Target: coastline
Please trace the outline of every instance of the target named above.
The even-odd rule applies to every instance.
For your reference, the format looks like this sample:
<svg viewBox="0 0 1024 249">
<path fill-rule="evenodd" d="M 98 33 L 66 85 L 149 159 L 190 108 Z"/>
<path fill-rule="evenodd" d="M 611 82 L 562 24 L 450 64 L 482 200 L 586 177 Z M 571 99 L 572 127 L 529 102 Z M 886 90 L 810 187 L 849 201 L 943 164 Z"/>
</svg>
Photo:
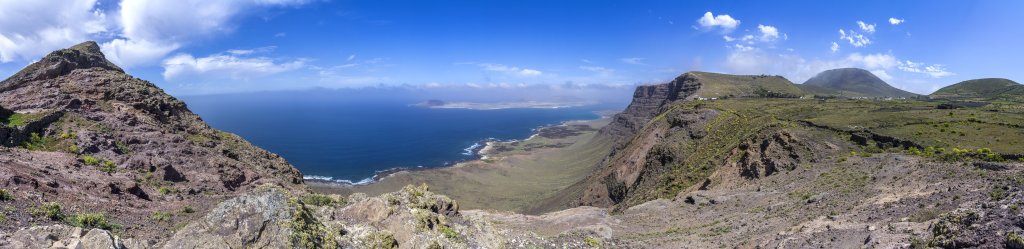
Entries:
<svg viewBox="0 0 1024 249">
<path fill-rule="evenodd" d="M 490 160 L 495 153 L 491 151 L 498 145 L 514 143 L 531 140 L 540 137 L 541 132 L 545 129 L 568 126 L 575 124 L 582 124 L 609 119 L 612 116 L 607 114 L 615 111 L 602 110 L 592 112 L 599 117 L 594 119 L 578 120 L 569 120 L 563 121 L 557 124 L 550 124 L 537 127 L 532 129 L 529 137 L 522 139 L 517 139 L 501 140 L 493 138 L 483 139 L 464 149 L 464 155 L 473 156 L 474 158 L 457 160 L 451 163 L 435 166 L 397 167 L 375 172 L 373 176 L 356 181 L 348 179 L 333 179 L 335 177 L 314 175 L 303 175 L 303 180 L 308 184 L 316 185 L 326 187 L 336 187 L 347 188 L 370 185 L 377 183 L 396 174 L 456 167 L 460 167 L 466 164 L 484 160 Z"/>
</svg>

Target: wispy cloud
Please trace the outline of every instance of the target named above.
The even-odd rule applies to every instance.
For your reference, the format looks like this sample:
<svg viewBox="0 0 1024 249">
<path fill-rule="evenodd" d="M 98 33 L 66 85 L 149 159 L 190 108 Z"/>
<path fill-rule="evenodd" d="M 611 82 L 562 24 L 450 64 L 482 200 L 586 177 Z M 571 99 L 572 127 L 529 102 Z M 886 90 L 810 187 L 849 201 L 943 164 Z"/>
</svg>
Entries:
<svg viewBox="0 0 1024 249">
<path fill-rule="evenodd" d="M 896 17 L 892 17 L 888 19 L 888 20 L 891 25 L 898 25 L 902 24 L 905 20 L 904 19 L 894 18 Z"/>
<path fill-rule="evenodd" d="M 164 67 L 163 77 L 169 81 L 178 79 L 183 77 L 216 78 L 226 77 L 234 79 L 246 79 L 251 77 L 269 75 L 297 69 L 304 67 L 306 64 L 306 60 L 295 60 L 279 62 L 266 57 L 246 58 L 230 54 L 217 54 L 205 57 L 197 58 L 189 54 L 178 54 L 167 59 L 162 63 Z"/>
<path fill-rule="evenodd" d="M 628 64 L 635 65 L 646 65 L 646 64 L 642 62 L 646 58 L 632 57 L 630 58 L 620 58 L 621 62 Z"/>
<path fill-rule="evenodd" d="M 871 44 L 871 40 L 867 37 L 852 30 L 845 31 L 841 29 L 839 31 L 841 41 L 842 40 L 847 40 L 852 46 L 857 47 L 863 47 Z"/>
<path fill-rule="evenodd" d="M 533 69 L 516 67 L 514 66 L 509 66 L 501 64 L 487 63 L 479 63 L 478 66 L 483 69 L 487 71 L 501 72 L 506 74 L 519 76 L 524 77 L 534 77 L 539 76 L 543 74 L 541 71 Z"/>
<path fill-rule="evenodd" d="M 875 24 L 868 24 L 862 21 L 857 21 L 858 26 L 862 31 L 870 34 L 875 32 Z"/>
</svg>

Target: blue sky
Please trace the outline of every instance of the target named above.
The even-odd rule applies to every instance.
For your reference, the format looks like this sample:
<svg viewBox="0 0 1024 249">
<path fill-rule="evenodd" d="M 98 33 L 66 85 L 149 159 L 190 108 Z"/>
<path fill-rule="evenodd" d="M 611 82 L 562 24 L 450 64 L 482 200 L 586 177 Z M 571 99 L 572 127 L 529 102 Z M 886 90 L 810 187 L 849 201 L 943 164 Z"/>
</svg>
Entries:
<svg viewBox="0 0 1024 249">
<path fill-rule="evenodd" d="M 109 58 L 140 78 L 149 80 L 177 95 L 307 89 L 316 87 L 341 88 L 406 85 L 413 87 L 517 88 L 543 86 L 628 86 L 665 81 L 691 70 L 746 74 L 779 74 L 799 83 L 823 70 L 840 67 L 866 68 L 895 86 L 918 93 L 930 93 L 940 87 L 970 78 L 999 77 L 1024 81 L 1021 65 L 1024 23 L 1017 12 L 1024 10 L 1024 1 L 520 1 L 325 1 L 305 0 L 155 1 L 125 0 L 28 1 L 0 0 L 0 75 L 10 75 L 50 51 L 86 40 L 98 40 Z"/>
</svg>

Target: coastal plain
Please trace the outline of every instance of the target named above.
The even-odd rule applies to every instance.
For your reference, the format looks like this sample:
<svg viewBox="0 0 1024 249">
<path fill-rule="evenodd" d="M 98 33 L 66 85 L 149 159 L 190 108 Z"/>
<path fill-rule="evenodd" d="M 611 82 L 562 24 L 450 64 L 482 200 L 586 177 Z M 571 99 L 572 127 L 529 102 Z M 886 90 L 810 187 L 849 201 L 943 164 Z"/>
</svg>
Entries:
<svg viewBox="0 0 1024 249">
<path fill-rule="evenodd" d="M 536 205 L 582 179 L 590 173 L 611 147 L 611 140 L 597 136 L 597 130 L 607 125 L 611 120 L 605 118 L 596 120 L 568 122 L 562 125 L 540 128 L 537 134 L 521 141 L 505 142 L 491 142 L 479 152 L 484 159 L 463 162 L 451 167 L 401 171 L 392 173 L 371 184 L 361 185 L 339 184 L 312 180 L 307 183 L 316 192 L 345 195 L 357 192 L 373 195 L 397 191 L 407 185 L 427 184 L 432 191 L 445 194 L 458 201 L 461 207 L 469 209 L 488 209 L 517 212 L 539 213 L 561 209 L 569 205 L 541 206 Z"/>
</svg>

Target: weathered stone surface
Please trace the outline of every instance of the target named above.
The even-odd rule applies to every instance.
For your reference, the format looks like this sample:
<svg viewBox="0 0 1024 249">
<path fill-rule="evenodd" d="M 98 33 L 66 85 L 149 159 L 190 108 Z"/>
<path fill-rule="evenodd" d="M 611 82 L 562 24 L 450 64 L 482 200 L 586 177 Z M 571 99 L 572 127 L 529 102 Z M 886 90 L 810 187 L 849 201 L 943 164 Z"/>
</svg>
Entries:
<svg viewBox="0 0 1024 249">
<path fill-rule="evenodd" d="M 285 248 L 290 247 L 289 236 L 291 232 L 290 228 L 283 225 L 290 219 L 292 215 L 285 192 L 276 188 L 267 188 L 254 191 L 230 200 L 224 201 L 200 220 L 186 226 L 173 236 L 164 248 Z"/>
</svg>

